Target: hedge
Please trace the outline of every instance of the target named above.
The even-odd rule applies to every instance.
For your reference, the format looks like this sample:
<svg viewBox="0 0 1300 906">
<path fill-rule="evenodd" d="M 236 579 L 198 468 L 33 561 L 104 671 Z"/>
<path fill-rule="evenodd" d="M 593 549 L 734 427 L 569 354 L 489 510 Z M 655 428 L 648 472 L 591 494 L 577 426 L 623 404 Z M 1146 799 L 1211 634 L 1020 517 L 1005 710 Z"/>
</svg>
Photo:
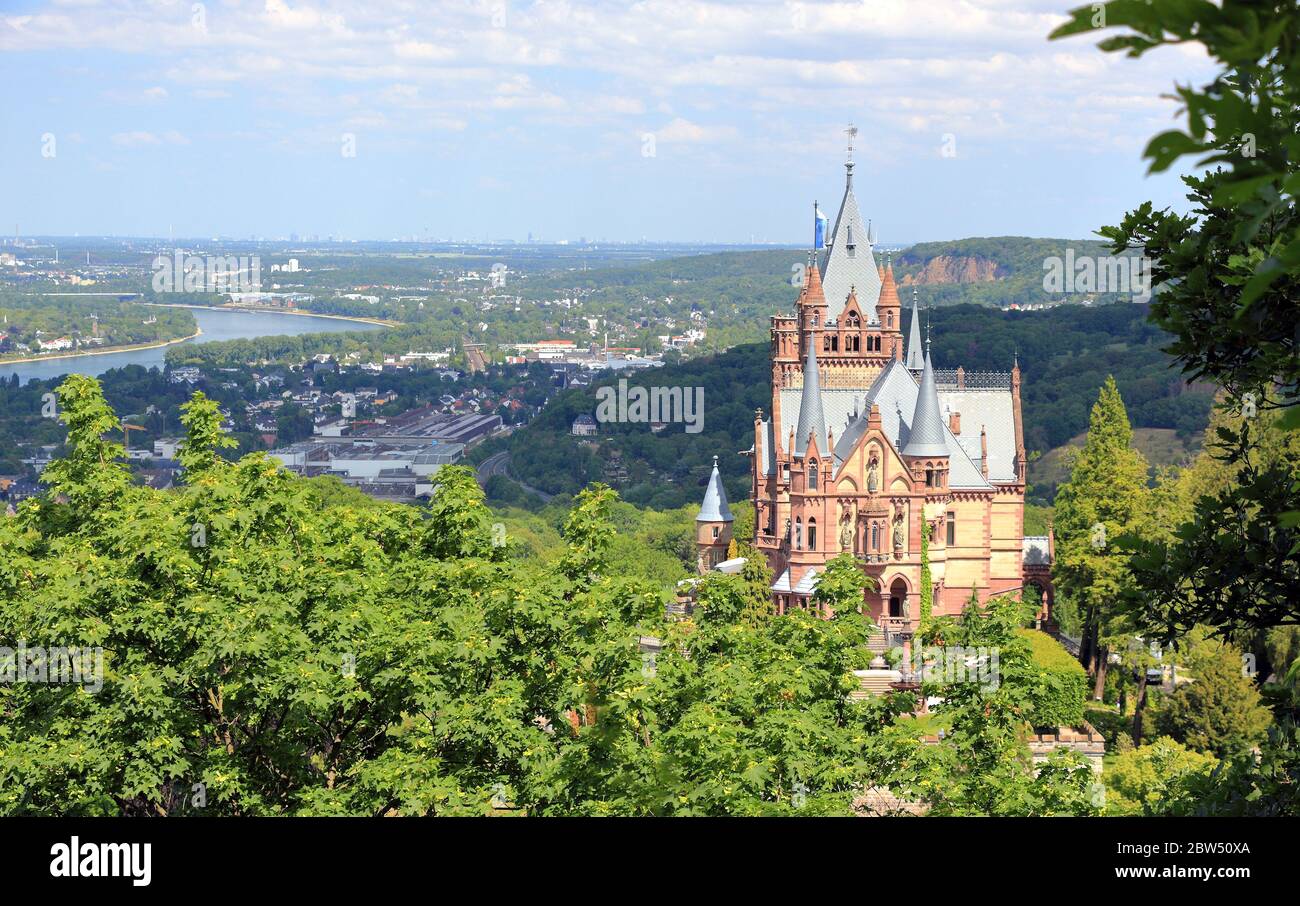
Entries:
<svg viewBox="0 0 1300 906">
<path fill-rule="evenodd" d="M 1017 633 L 1030 644 L 1032 661 L 1046 677 L 1046 687 L 1035 702 L 1029 718 L 1035 728 L 1075 727 L 1082 723 L 1088 691 L 1087 676 L 1080 663 L 1055 640 L 1041 631 L 1021 628 Z"/>
</svg>

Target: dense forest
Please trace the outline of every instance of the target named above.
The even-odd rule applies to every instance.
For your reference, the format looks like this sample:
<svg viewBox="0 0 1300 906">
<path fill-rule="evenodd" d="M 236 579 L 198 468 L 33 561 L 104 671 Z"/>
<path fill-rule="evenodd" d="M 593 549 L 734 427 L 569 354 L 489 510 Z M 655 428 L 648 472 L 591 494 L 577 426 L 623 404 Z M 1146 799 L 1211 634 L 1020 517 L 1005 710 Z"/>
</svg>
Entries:
<svg viewBox="0 0 1300 906">
<path fill-rule="evenodd" d="M 977 306 L 948 307 L 923 315 L 932 319 L 933 354 L 937 367 L 1009 371 L 1017 356 L 1023 374 L 1022 397 L 1025 443 L 1031 457 L 1058 448 L 1086 430 L 1089 410 L 1105 377 L 1113 374 L 1122 390 L 1135 427 L 1172 430 L 1194 445 L 1206 425 L 1213 395 L 1209 386 L 1190 390 L 1170 367 L 1171 359 L 1160 348 L 1169 338 L 1146 321 L 1147 306 L 1130 304 L 1092 307 L 1064 306 L 1037 312 L 1004 312 Z M 733 501 L 749 496 L 749 459 L 734 454 L 752 446 L 754 409 L 770 409 L 770 369 L 767 344 L 748 344 L 714 357 L 643 372 L 629 379 L 630 385 L 704 388 L 703 431 L 690 435 L 681 424 L 670 424 L 657 434 L 644 423 L 605 423 L 596 438 L 578 438 L 569 433 L 574 417 L 595 412 L 597 388 L 616 384 L 618 378 L 609 378 L 592 387 L 563 392 L 524 430 L 480 448 L 479 455 L 510 449 L 513 473 L 527 484 L 552 493 L 572 493 L 594 479 L 612 483 L 628 501 L 667 509 L 698 501 L 714 454 Z M 1054 484 L 1032 487 L 1030 498 L 1041 503 L 1051 502 Z"/>
</svg>

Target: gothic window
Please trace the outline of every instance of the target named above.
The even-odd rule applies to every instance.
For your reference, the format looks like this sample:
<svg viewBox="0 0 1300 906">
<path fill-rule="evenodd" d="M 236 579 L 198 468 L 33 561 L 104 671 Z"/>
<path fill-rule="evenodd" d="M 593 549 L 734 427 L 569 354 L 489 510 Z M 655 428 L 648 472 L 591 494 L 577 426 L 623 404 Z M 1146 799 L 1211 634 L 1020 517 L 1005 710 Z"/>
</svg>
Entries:
<svg viewBox="0 0 1300 906">
<path fill-rule="evenodd" d="M 847 326 L 850 328 L 858 328 L 860 325 L 858 314 L 854 312 L 849 314 L 847 318 Z"/>
<path fill-rule="evenodd" d="M 812 324 L 814 327 L 818 326 L 819 321 L 819 317 L 818 313 L 814 312 L 812 316 Z"/>
<path fill-rule="evenodd" d="M 879 527 L 878 523 L 873 523 L 871 529 L 871 548 L 874 552 L 879 550 Z"/>
<path fill-rule="evenodd" d="M 797 551 L 802 549 L 802 522 L 801 518 L 796 518 L 794 530 L 794 547 Z"/>
<path fill-rule="evenodd" d="M 712 535 L 715 540 L 719 537 L 720 532 L 720 528 L 717 526 L 712 526 Z"/>
<path fill-rule="evenodd" d="M 808 465 L 808 486 L 810 490 L 816 490 L 818 487 L 818 464 L 816 460 L 811 460 Z"/>
<path fill-rule="evenodd" d="M 810 518 L 808 526 L 808 550 L 817 550 L 817 526 L 814 518 Z"/>
<path fill-rule="evenodd" d="M 948 514 L 946 524 L 946 544 L 951 546 L 956 544 L 956 525 L 955 514 Z"/>
<path fill-rule="evenodd" d="M 887 316 L 887 326 L 892 329 L 894 325 L 894 317 L 891 311 Z"/>
<path fill-rule="evenodd" d="M 823 336 L 823 352 L 829 352 L 831 345 L 831 338 L 828 336 Z"/>
<path fill-rule="evenodd" d="M 834 335 L 831 339 L 831 352 L 838 352 L 838 337 Z"/>
</svg>

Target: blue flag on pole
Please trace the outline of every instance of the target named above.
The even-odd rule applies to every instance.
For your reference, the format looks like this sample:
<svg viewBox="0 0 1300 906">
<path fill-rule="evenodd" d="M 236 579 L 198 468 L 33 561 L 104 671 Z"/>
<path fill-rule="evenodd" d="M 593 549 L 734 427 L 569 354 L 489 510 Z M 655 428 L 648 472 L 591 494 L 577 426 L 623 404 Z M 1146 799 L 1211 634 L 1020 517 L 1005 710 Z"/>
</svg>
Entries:
<svg viewBox="0 0 1300 906">
<path fill-rule="evenodd" d="M 819 207 L 815 203 L 815 226 L 814 249 L 819 250 L 825 248 L 828 228 L 828 218 L 821 211 Z"/>
</svg>

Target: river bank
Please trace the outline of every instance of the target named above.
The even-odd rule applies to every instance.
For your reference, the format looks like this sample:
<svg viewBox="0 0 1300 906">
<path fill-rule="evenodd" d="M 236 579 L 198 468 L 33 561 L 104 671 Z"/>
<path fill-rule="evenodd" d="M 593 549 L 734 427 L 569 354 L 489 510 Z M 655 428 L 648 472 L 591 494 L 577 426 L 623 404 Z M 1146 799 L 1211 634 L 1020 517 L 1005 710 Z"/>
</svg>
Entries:
<svg viewBox="0 0 1300 906">
<path fill-rule="evenodd" d="M 401 326 L 401 322 L 383 319 L 358 316 L 348 316 L 319 313 L 310 311 L 285 309 L 270 307 L 223 304 L 219 306 L 208 306 L 179 303 L 162 303 L 142 302 L 137 304 L 157 307 L 184 308 L 196 310 L 248 312 L 258 312 L 345 321 L 368 324 L 383 327 L 394 327 Z"/>
<path fill-rule="evenodd" d="M 70 372 L 95 376 L 112 369 L 136 365 L 146 368 L 166 369 L 165 355 L 172 347 L 271 336 L 382 330 L 383 325 L 336 317 L 330 318 L 304 314 L 290 317 L 284 312 L 203 306 L 185 306 L 191 308 L 198 330 L 195 336 L 161 344 L 143 344 L 151 348 L 128 348 L 96 351 L 93 355 L 77 354 L 68 358 L 39 357 L 24 363 L 0 361 L 0 380 L 11 380 L 16 373 L 21 384 L 34 379 L 55 380 Z"/>
<path fill-rule="evenodd" d="M 38 355 L 19 358 L 0 358 L 0 366 L 104 355 L 110 355 L 162 348 L 195 339 L 202 335 L 202 329 L 197 329 L 194 333 L 186 336 L 152 343 L 136 344 L 97 348 L 93 350 L 45 355 Z"/>
</svg>

